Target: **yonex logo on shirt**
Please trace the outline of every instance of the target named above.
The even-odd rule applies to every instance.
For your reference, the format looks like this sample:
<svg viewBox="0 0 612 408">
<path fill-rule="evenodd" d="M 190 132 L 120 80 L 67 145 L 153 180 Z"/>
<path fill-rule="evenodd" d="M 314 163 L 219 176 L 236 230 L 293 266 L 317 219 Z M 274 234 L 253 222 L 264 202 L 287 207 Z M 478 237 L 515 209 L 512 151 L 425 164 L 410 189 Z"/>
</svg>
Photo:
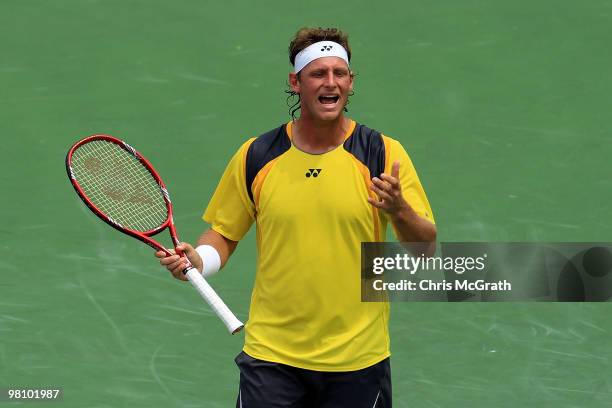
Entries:
<svg viewBox="0 0 612 408">
<path fill-rule="evenodd" d="M 313 177 L 318 177 L 318 176 L 322 170 L 323 169 L 308 169 L 308 170 L 305 175 L 308 178 L 312 176 Z"/>
</svg>

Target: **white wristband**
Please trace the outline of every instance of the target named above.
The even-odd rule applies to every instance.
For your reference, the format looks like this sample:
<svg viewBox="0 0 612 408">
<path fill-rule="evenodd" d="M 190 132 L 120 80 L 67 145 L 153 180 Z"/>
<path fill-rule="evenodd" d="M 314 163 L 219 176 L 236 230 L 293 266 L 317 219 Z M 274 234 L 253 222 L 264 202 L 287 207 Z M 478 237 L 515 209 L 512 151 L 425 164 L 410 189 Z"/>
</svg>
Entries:
<svg viewBox="0 0 612 408">
<path fill-rule="evenodd" d="M 194 249 L 200 256 L 202 260 L 203 264 L 202 276 L 206 278 L 218 272 L 221 266 L 221 261 L 220 256 L 216 249 L 209 245 L 201 245 Z"/>
</svg>

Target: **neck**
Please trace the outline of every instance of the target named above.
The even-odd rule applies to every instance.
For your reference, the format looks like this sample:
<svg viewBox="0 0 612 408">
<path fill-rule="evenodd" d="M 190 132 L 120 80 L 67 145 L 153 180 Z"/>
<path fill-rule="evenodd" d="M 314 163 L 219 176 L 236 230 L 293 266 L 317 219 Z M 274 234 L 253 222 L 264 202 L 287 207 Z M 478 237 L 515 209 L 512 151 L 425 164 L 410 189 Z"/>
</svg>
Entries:
<svg viewBox="0 0 612 408">
<path fill-rule="evenodd" d="M 292 123 L 292 140 L 294 145 L 299 149 L 308 153 L 317 154 L 321 154 L 330 151 L 344 142 L 345 137 L 350 125 L 350 120 L 341 114 L 336 120 L 330 121 L 317 121 L 303 116 Z"/>
</svg>

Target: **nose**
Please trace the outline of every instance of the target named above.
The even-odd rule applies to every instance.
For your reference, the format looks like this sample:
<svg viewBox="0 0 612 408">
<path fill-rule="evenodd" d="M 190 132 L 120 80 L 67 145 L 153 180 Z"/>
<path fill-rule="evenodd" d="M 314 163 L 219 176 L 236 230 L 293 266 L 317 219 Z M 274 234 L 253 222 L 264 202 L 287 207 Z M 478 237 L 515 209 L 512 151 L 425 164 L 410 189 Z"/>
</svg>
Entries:
<svg viewBox="0 0 612 408">
<path fill-rule="evenodd" d="M 327 74 L 326 76 L 324 85 L 328 87 L 334 87 L 335 85 L 335 77 L 334 72 L 330 70 Z"/>
</svg>

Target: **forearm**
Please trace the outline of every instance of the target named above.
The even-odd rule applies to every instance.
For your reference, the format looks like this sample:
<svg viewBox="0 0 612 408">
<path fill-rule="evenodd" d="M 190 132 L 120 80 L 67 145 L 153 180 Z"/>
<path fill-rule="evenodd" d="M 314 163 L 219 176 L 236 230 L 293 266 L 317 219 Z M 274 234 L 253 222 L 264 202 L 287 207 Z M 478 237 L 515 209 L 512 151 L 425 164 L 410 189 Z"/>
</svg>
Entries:
<svg viewBox="0 0 612 408">
<path fill-rule="evenodd" d="M 221 267 L 223 267 L 237 246 L 238 242 L 230 240 L 225 237 L 217 232 L 211 229 L 209 229 L 202 234 L 198 240 L 197 245 L 209 245 L 215 248 L 219 255 L 221 262 Z"/>
<path fill-rule="evenodd" d="M 426 219 L 421 217 L 407 204 L 399 211 L 394 216 L 390 217 L 397 237 L 398 241 L 403 242 L 415 242 L 424 243 L 423 253 L 428 256 L 432 255 L 435 251 L 435 246 L 437 234 L 437 230 L 435 225 Z"/>
</svg>

